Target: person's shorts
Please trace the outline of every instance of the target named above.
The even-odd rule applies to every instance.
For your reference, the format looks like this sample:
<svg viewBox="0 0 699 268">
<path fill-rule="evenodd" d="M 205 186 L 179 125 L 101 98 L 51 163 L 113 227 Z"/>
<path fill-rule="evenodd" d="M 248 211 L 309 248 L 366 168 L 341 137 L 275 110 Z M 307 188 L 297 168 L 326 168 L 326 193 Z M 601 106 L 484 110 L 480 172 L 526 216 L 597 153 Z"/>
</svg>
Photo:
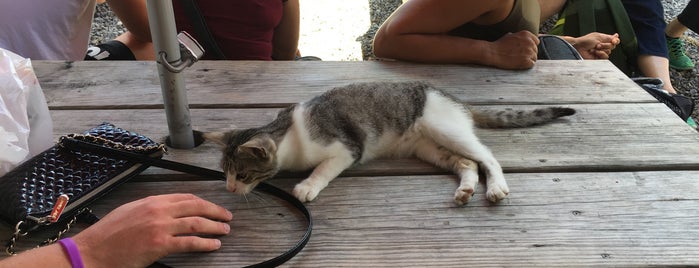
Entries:
<svg viewBox="0 0 699 268">
<path fill-rule="evenodd" d="M 637 38 L 639 55 L 651 55 L 664 57 L 668 58 L 668 49 L 665 37 L 665 31 L 666 23 L 664 19 L 664 13 L 661 1 L 657 0 L 621 0 L 629 17 L 635 32 Z"/>
<path fill-rule="evenodd" d="M 677 19 L 685 26 L 696 33 L 699 33 L 699 0 L 690 0 L 688 4 L 678 16 Z"/>
</svg>

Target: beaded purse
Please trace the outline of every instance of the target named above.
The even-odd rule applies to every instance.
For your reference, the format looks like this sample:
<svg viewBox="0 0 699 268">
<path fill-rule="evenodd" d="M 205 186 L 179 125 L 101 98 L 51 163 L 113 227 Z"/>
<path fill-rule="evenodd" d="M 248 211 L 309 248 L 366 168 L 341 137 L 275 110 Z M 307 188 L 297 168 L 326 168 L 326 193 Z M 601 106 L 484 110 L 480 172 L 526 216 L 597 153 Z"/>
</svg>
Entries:
<svg viewBox="0 0 699 268">
<path fill-rule="evenodd" d="M 66 224 L 66 229 L 53 238 L 46 240 L 42 245 L 54 242 L 66 231 L 79 215 L 86 211 L 88 205 L 117 186 L 143 171 L 148 166 L 136 161 L 128 161 L 84 151 L 66 148 L 62 144 L 68 140 L 77 140 L 109 148 L 136 153 L 160 159 L 165 151 L 165 146 L 142 135 L 122 129 L 108 123 L 104 123 L 81 134 L 70 134 L 60 138 L 57 144 L 23 163 L 0 178 L 0 220 L 14 227 L 14 233 L 6 245 L 7 254 L 14 254 L 14 246 L 18 238 L 26 235 L 40 228 L 59 223 Z"/>
</svg>

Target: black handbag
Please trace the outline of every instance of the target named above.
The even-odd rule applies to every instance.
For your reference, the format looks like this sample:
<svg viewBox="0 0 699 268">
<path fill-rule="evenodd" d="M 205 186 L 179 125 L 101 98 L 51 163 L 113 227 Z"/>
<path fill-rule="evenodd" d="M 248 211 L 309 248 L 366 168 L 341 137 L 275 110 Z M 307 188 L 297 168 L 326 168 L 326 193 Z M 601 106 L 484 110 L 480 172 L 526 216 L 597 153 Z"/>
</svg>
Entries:
<svg viewBox="0 0 699 268">
<path fill-rule="evenodd" d="M 145 170 L 148 166 L 132 160 L 125 160 L 89 152 L 74 151 L 63 146 L 67 140 L 78 140 L 88 143 L 134 153 L 152 158 L 160 158 L 165 151 L 165 146 L 139 134 L 122 129 L 108 123 L 104 123 L 81 134 L 71 134 L 60 138 L 57 144 L 23 163 L 0 178 L 0 220 L 14 228 L 13 235 L 6 245 L 7 254 L 14 254 L 14 245 L 17 239 L 41 228 L 61 224 L 66 228 L 55 237 L 44 241 L 42 245 L 54 242 L 66 231 L 79 215 L 87 211 L 87 206 L 94 201 L 119 185 Z"/>
</svg>

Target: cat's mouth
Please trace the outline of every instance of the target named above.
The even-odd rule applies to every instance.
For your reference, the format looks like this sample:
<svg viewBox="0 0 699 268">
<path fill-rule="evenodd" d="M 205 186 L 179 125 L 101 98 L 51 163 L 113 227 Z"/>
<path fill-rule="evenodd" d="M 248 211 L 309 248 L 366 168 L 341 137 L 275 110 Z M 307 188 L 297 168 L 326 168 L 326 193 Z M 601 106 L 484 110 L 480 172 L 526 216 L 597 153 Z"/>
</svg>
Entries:
<svg viewBox="0 0 699 268">
<path fill-rule="evenodd" d="M 259 182 L 255 182 L 248 184 L 246 184 L 240 181 L 236 180 L 227 180 L 227 182 L 226 189 L 230 192 L 237 194 L 247 194 L 251 192 Z"/>
</svg>

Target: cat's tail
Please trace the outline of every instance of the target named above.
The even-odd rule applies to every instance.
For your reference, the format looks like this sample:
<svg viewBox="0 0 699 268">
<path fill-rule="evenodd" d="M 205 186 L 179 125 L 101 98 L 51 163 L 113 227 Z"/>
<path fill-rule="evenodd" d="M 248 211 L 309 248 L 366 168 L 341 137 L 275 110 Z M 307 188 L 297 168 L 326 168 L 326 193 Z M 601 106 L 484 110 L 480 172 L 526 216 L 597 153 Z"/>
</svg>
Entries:
<svg viewBox="0 0 699 268">
<path fill-rule="evenodd" d="M 547 107 L 530 110 L 517 110 L 509 109 L 496 111 L 488 110 L 480 110 L 471 109 L 471 110 L 476 126 L 480 128 L 514 128 L 532 126 L 547 123 L 561 117 L 575 114 L 575 109 L 562 107 Z"/>
</svg>

